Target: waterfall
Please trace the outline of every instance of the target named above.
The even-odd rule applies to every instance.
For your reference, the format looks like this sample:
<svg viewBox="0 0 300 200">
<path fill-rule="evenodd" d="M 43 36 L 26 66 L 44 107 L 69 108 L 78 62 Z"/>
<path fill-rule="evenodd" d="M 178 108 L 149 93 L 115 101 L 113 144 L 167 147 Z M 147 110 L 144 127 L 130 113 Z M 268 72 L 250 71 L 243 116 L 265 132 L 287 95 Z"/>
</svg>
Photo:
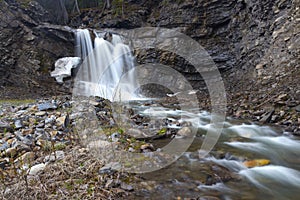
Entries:
<svg viewBox="0 0 300 200">
<path fill-rule="evenodd" d="M 126 76 L 126 81 L 122 80 L 122 85 L 119 86 L 122 76 L 134 68 L 134 57 L 129 46 L 123 43 L 122 39 L 119 35 L 107 33 L 103 35 L 95 33 L 94 45 L 93 46 L 91 35 L 89 31 L 85 29 L 86 30 L 79 29 L 76 33 L 76 54 L 84 60 L 76 76 L 73 94 L 87 96 L 99 96 L 111 100 L 129 100 L 137 98 L 133 92 L 136 85 L 135 77 L 134 73 L 128 73 Z M 116 94 L 116 88 L 121 86 L 121 94 Z"/>
</svg>

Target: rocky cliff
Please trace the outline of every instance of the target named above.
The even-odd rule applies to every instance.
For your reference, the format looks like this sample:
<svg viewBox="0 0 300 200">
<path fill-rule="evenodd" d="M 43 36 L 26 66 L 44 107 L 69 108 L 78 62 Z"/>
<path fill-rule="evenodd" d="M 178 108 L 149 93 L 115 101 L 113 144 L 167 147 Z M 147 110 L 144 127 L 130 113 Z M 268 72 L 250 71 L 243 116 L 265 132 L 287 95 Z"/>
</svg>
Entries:
<svg viewBox="0 0 300 200">
<path fill-rule="evenodd" d="M 129 29 L 147 26 L 173 28 L 186 34 L 200 43 L 212 57 L 220 70 L 224 79 L 230 104 L 229 114 L 240 116 L 251 116 L 257 120 L 262 120 L 263 116 L 254 114 L 260 113 L 267 114 L 276 110 L 275 115 L 266 121 L 279 121 L 281 111 L 285 112 L 299 105 L 300 98 L 299 77 L 299 23 L 300 19 L 299 12 L 300 0 L 263 0 L 259 1 L 251 0 L 199 0 L 175 1 L 165 0 L 161 1 L 129 0 L 124 5 L 112 4 L 112 8 L 103 11 L 102 7 L 81 10 L 81 14 L 72 14 L 69 18 L 68 26 L 75 28 L 92 28 L 99 29 L 106 28 Z M 69 31 L 62 27 L 46 25 L 44 23 L 55 22 L 46 10 L 36 2 L 30 1 L 24 4 L 11 0 L 1 1 L 0 15 L 1 19 L 1 31 L 0 46 L 2 50 L 0 66 L 1 79 L 0 83 L 6 90 L 10 87 L 25 88 L 30 89 L 40 87 L 46 94 L 50 94 L 54 83 L 49 76 L 49 71 L 52 67 L 55 58 L 72 55 L 73 51 L 72 37 Z M 154 50 L 146 52 L 136 52 L 139 62 L 144 62 L 148 59 L 155 60 L 171 66 L 181 72 L 192 82 L 196 89 L 200 86 L 202 79 L 188 63 L 174 55 Z M 298 113 L 291 116 L 293 122 L 298 120 Z"/>
<path fill-rule="evenodd" d="M 73 39 L 74 38 L 69 27 L 58 26 L 49 24 L 53 22 L 47 11 L 35 1 L 16 1 L 11 0 L 7 1 L 0 1 L 0 50 L 0 85 L 2 88 L 0 94 L 2 98 L 24 98 L 46 96 L 52 95 L 59 91 L 54 80 L 49 76 L 49 72 L 53 66 L 56 59 L 65 56 L 72 56 L 74 48 Z"/>
</svg>

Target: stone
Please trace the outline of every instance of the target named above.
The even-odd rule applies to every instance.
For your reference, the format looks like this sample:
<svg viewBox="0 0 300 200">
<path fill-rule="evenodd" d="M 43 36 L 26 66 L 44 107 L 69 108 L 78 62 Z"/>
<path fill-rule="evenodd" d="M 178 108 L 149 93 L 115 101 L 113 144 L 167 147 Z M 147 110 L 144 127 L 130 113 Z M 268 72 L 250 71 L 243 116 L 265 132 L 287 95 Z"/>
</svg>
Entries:
<svg viewBox="0 0 300 200">
<path fill-rule="evenodd" d="M 133 186 L 123 182 L 121 182 L 121 188 L 127 191 L 133 191 L 134 190 Z"/>
<path fill-rule="evenodd" d="M 192 130 L 188 127 L 184 127 L 178 131 L 177 134 L 178 136 L 187 137 L 191 137 L 192 135 Z"/>
<path fill-rule="evenodd" d="M 53 162 L 57 160 L 61 160 L 65 157 L 65 153 L 62 151 L 56 151 L 52 153 L 50 154 L 52 155 L 49 155 L 44 158 L 44 162 L 46 163 L 49 162 Z"/>
<path fill-rule="evenodd" d="M 6 149 L 5 153 L 7 157 L 15 157 L 16 156 L 18 152 L 16 148 L 10 148 Z"/>
<path fill-rule="evenodd" d="M 298 112 L 300 112 L 300 105 L 299 105 L 295 107 L 295 110 Z"/>
<path fill-rule="evenodd" d="M 26 152 L 26 153 L 19 157 L 15 160 L 15 163 L 30 164 L 34 161 L 35 157 L 35 154 L 32 152 Z"/>
<path fill-rule="evenodd" d="M 101 148 L 102 149 L 110 148 L 115 144 L 104 140 L 95 140 L 97 141 L 93 141 L 88 144 L 88 148 L 93 148 L 97 149 Z"/>
<path fill-rule="evenodd" d="M 270 164 L 270 160 L 264 159 L 256 159 L 258 160 L 254 160 L 244 161 L 243 164 L 245 166 L 248 168 L 251 168 L 260 166 L 264 166 Z"/>
<path fill-rule="evenodd" d="M 45 103 L 38 104 L 38 110 L 41 111 L 53 110 L 57 109 L 57 105 L 54 103 L 47 102 Z"/>
<path fill-rule="evenodd" d="M 63 116 L 56 119 L 56 124 L 57 126 L 61 126 L 65 125 L 66 121 L 66 116 Z"/>
<path fill-rule="evenodd" d="M 260 122 L 265 123 L 269 123 L 270 122 L 275 111 L 276 110 L 273 110 L 269 112 L 264 114 L 260 120 Z"/>
<path fill-rule="evenodd" d="M 112 162 L 107 164 L 106 165 L 101 168 L 100 167 L 99 173 L 102 174 L 109 174 L 113 173 L 118 170 L 122 168 L 121 167 L 120 163 L 116 162 Z"/>
<path fill-rule="evenodd" d="M 29 171 L 28 175 L 31 176 L 35 176 L 40 172 L 44 170 L 46 166 L 46 164 L 42 163 L 40 164 L 39 164 L 32 166 L 29 170 Z"/>
<path fill-rule="evenodd" d="M 51 123 L 51 124 L 55 122 L 56 120 L 56 119 L 55 115 L 51 115 L 51 116 L 45 119 L 45 124 L 47 124 Z"/>
<path fill-rule="evenodd" d="M 137 139 L 140 139 L 146 138 L 150 137 L 148 136 L 142 131 L 138 129 L 131 128 L 127 130 L 126 133 L 131 136 Z"/>
<path fill-rule="evenodd" d="M 46 115 L 46 112 L 44 111 L 39 111 L 41 112 L 37 112 L 36 111 L 35 116 L 42 116 Z"/>
<path fill-rule="evenodd" d="M 0 119 L 0 131 L 3 132 L 8 131 L 12 131 L 12 128 L 9 123 Z"/>
<path fill-rule="evenodd" d="M 23 124 L 21 120 L 15 120 L 14 125 L 16 130 L 17 129 L 23 128 Z"/>
</svg>

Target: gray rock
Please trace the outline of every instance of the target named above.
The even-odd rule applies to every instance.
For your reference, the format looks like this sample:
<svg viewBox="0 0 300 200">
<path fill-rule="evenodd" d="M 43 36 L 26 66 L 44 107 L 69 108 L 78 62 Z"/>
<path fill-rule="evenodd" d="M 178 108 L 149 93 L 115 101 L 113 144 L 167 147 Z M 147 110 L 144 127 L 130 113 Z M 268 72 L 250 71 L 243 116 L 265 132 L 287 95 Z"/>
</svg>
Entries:
<svg viewBox="0 0 300 200">
<path fill-rule="evenodd" d="M 123 182 L 121 182 L 121 188 L 128 191 L 133 191 L 134 190 L 133 186 Z"/>
<path fill-rule="evenodd" d="M 300 112 L 300 105 L 299 105 L 295 107 L 295 110 L 298 112 Z"/>
<path fill-rule="evenodd" d="M 46 164 L 42 163 L 40 164 L 39 164 L 32 166 L 29 170 L 29 171 L 28 175 L 31 176 L 36 176 L 39 172 L 44 170 L 46 166 Z"/>
<path fill-rule="evenodd" d="M 14 125 L 15 125 L 15 129 L 18 129 L 23 128 L 23 124 L 21 120 L 17 119 L 19 120 L 15 120 Z"/>
<path fill-rule="evenodd" d="M 49 155 L 44 158 L 44 162 L 46 163 L 49 162 L 53 162 L 57 160 L 61 160 L 65 157 L 65 153 L 62 151 L 56 151 L 52 153 L 50 154 L 52 155 Z"/>
<path fill-rule="evenodd" d="M 12 131 L 13 130 L 9 123 L 5 121 L 1 120 L 0 121 L 0 130 L 1 132 L 8 131 Z"/>
<path fill-rule="evenodd" d="M 177 134 L 179 136 L 185 137 L 189 137 L 192 136 L 192 130 L 188 127 L 184 127 L 178 131 Z"/>
<path fill-rule="evenodd" d="M 54 110 L 57 109 L 57 105 L 54 103 L 47 102 L 45 103 L 38 104 L 38 107 L 39 111 L 53 110 L 54 108 Z"/>
<path fill-rule="evenodd" d="M 39 111 L 41 112 L 36 112 L 35 115 L 38 116 L 42 116 L 46 115 L 46 112 L 44 111 Z"/>
<path fill-rule="evenodd" d="M 269 123 L 270 122 L 275 111 L 276 110 L 273 110 L 269 112 L 264 114 L 260 120 L 260 122 L 265 123 Z"/>
</svg>

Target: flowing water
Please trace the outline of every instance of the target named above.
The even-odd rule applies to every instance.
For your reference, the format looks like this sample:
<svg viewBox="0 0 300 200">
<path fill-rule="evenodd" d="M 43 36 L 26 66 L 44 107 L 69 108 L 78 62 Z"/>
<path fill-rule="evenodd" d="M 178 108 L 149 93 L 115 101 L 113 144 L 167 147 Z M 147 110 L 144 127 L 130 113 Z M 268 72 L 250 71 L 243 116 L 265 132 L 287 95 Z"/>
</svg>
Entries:
<svg viewBox="0 0 300 200">
<path fill-rule="evenodd" d="M 130 91 L 134 91 L 135 81 L 135 73 L 128 73 L 134 66 L 134 57 L 128 45 L 124 44 L 121 36 L 114 34 L 111 35 L 111 41 L 106 40 L 103 38 L 101 33 L 93 33 L 95 36 L 94 43 L 92 42 L 91 33 L 86 29 L 83 30 L 79 29 L 76 33 L 76 54 L 84 60 L 76 76 L 75 84 L 73 92 L 74 95 L 95 96 L 99 96 L 111 100 L 122 99 L 127 100 L 134 99 L 135 95 Z M 127 73 L 127 80 L 125 85 L 120 86 L 121 77 Z M 122 94 L 116 94 L 117 88 L 122 87 Z"/>
<path fill-rule="evenodd" d="M 215 197 L 222 199 L 245 199 L 249 200 L 264 199 L 293 200 L 299 199 L 300 183 L 300 140 L 294 136 L 284 133 L 278 128 L 247 123 L 229 119 L 224 124 L 224 128 L 222 134 L 212 152 L 206 158 L 200 158 L 198 151 L 200 149 L 207 130 L 212 127 L 209 125 L 210 115 L 208 112 L 203 111 L 197 114 L 193 112 L 183 113 L 199 119 L 198 131 L 193 143 L 185 154 L 174 163 L 161 170 L 141 175 L 143 181 L 138 184 L 144 185 L 135 194 L 133 198 L 138 199 L 157 199 L 198 198 L 206 196 Z M 162 119 L 167 117 L 170 120 L 178 119 L 183 116 L 182 111 L 158 107 L 154 109 L 146 106 L 135 107 L 136 111 L 144 115 L 150 115 L 149 109 L 155 110 L 155 115 L 151 115 Z M 265 159 L 270 160 L 270 164 L 248 168 L 242 163 L 247 160 L 255 160 L 258 159 Z M 170 141 L 170 139 L 161 139 L 153 141 L 156 147 L 161 147 Z M 218 181 L 209 181 L 212 175 Z M 168 125 L 168 128 L 181 128 L 177 126 Z"/>
<path fill-rule="evenodd" d="M 137 184 L 141 186 L 140 190 L 136 190 L 131 199 L 171 199 L 198 198 L 206 196 L 215 197 L 219 199 L 236 200 L 242 199 L 247 200 L 264 199 L 295 200 L 300 199 L 300 143 L 299 139 L 274 127 L 264 126 L 227 119 L 222 134 L 213 150 L 204 158 L 199 158 L 199 152 L 207 130 L 214 128 L 210 124 L 211 115 L 207 112 L 183 111 L 161 107 L 154 103 L 140 101 L 132 104 L 132 109 L 143 116 L 147 116 L 156 120 L 179 121 L 183 116 L 198 120 L 198 131 L 191 146 L 185 154 L 172 164 L 160 170 L 140 175 L 143 180 Z M 113 34 L 111 42 L 102 38 L 103 34 L 95 33 L 94 44 L 91 38 L 91 33 L 87 30 L 78 30 L 76 35 L 77 45 L 77 55 L 85 59 L 76 77 L 74 95 L 100 96 L 110 100 L 120 99 L 127 100 L 134 98 L 132 87 L 136 85 L 134 74 L 129 75 L 121 94 L 116 94 L 116 89 L 123 75 L 134 68 L 134 58 L 129 47 L 123 43 L 120 36 Z M 257 166 L 248 169 L 243 162 L 252 160 L 263 159 L 270 161 L 269 165 Z M 154 147 L 159 148 L 170 142 L 170 138 L 153 140 Z M 175 124 L 169 123 L 166 128 L 179 130 L 181 127 Z"/>
</svg>

